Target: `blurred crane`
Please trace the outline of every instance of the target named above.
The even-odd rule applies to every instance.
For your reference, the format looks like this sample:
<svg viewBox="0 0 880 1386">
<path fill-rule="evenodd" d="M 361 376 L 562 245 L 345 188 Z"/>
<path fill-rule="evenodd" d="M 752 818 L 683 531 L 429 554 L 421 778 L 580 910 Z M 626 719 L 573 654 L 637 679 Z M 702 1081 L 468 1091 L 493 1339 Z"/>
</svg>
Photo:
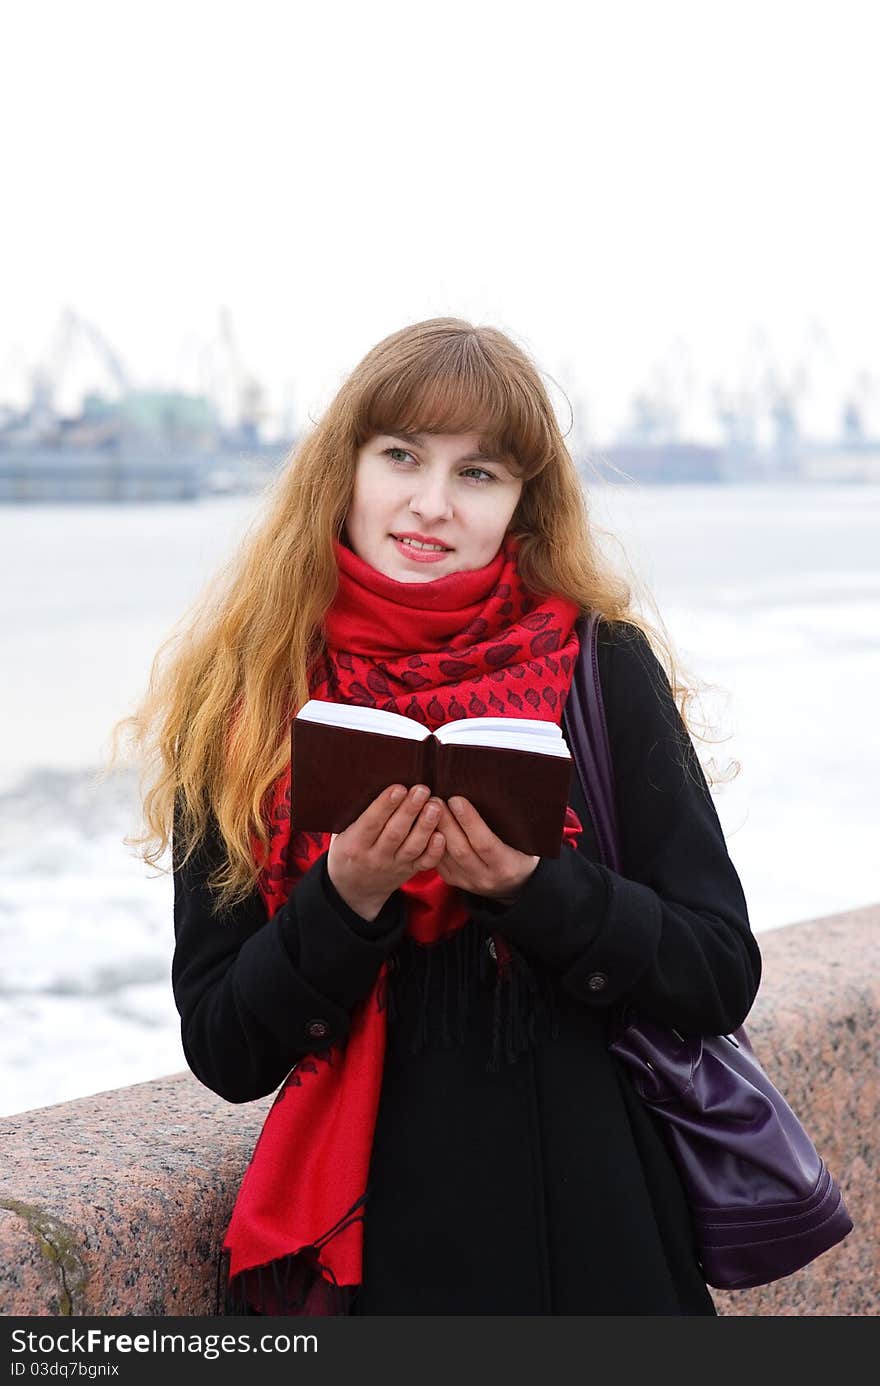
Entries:
<svg viewBox="0 0 880 1386">
<path fill-rule="evenodd" d="M 630 442 L 639 445 L 663 445 L 681 441 L 690 424 L 696 395 L 696 377 L 691 350 L 683 338 L 677 337 L 663 356 L 653 367 L 647 383 L 631 397 L 629 422 L 625 435 Z"/>
<path fill-rule="evenodd" d="M 851 446 L 860 446 L 874 436 L 877 428 L 877 406 L 880 401 L 880 381 L 868 369 L 862 369 L 857 374 L 853 382 L 845 393 L 841 413 L 841 424 L 845 442 Z"/>
<path fill-rule="evenodd" d="M 61 409 L 60 396 L 75 367 L 82 365 L 83 349 L 85 345 L 96 358 L 121 398 L 131 390 L 129 374 L 119 354 L 95 325 L 71 308 L 67 306 L 60 314 L 45 354 L 31 372 L 31 388 L 30 417 L 33 425 L 52 427 Z"/>
<path fill-rule="evenodd" d="M 207 350 L 205 360 L 209 392 L 221 416 L 235 431 L 243 444 L 248 445 L 258 442 L 261 426 L 268 413 L 265 401 L 265 391 L 254 375 L 244 366 L 234 330 L 231 311 L 225 306 L 219 310 L 219 323 L 217 337 Z"/>
</svg>

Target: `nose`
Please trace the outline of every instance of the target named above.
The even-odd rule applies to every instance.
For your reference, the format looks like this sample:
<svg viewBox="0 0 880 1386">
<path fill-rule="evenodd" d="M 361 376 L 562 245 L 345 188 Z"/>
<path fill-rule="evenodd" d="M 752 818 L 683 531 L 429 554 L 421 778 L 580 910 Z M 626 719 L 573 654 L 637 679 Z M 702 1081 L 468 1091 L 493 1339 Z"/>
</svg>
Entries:
<svg viewBox="0 0 880 1386">
<path fill-rule="evenodd" d="M 449 493 L 449 480 L 439 473 L 433 476 L 423 475 L 419 477 L 412 496 L 409 507 L 412 514 L 419 516 L 426 529 L 430 528 L 430 524 L 438 520 L 447 520 L 452 518 L 453 509 Z"/>
</svg>

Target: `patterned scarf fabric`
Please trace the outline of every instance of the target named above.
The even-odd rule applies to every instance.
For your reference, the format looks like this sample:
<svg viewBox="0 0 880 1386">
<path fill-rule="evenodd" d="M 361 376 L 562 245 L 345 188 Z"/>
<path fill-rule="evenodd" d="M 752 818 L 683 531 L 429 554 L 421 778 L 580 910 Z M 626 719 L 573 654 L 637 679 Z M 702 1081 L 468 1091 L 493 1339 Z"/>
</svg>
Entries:
<svg viewBox="0 0 880 1386">
<path fill-rule="evenodd" d="M 524 588 L 517 571 L 517 540 L 509 535 L 493 561 L 485 567 L 424 582 L 403 583 L 382 574 L 337 540 L 339 590 L 324 623 L 326 652 L 310 673 L 311 697 L 383 708 L 413 718 L 433 730 L 453 719 L 494 715 L 545 719 L 559 724 L 578 655 L 577 605 L 562 596 L 542 598 Z M 385 1056 L 388 968 L 384 963 L 369 996 L 355 1008 L 345 1042 L 298 1061 L 275 1097 L 243 1180 L 223 1244 L 229 1254 L 227 1311 L 314 1315 L 348 1313 L 361 1276 L 367 1180 Z M 262 869 L 259 886 L 270 918 L 330 844 L 330 834 L 298 832 L 290 820 L 290 771 L 275 784 L 268 806 L 269 847 L 265 857 L 256 839 L 253 845 Z M 433 869 L 416 874 L 400 887 L 406 903 L 407 934 L 426 949 L 462 929 L 469 916 L 462 896 Z M 574 847 L 581 825 L 569 807 L 563 841 Z M 502 937 L 494 935 L 499 972 L 503 975 L 511 957 Z"/>
</svg>

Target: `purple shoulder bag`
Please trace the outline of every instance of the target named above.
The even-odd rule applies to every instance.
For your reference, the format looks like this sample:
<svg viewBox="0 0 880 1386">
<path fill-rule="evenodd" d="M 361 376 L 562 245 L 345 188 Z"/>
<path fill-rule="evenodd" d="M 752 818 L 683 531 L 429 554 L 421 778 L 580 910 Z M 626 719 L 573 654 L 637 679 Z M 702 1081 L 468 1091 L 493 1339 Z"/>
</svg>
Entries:
<svg viewBox="0 0 880 1386">
<path fill-rule="evenodd" d="M 661 1121 L 692 1213 L 702 1270 L 708 1285 L 725 1289 L 745 1289 L 787 1277 L 844 1239 L 853 1227 L 840 1190 L 797 1117 L 763 1071 L 743 1027 L 725 1036 L 683 1035 L 624 1006 L 610 1048 L 626 1068 L 641 1099 Z M 573 756 L 605 865 L 620 873 L 621 863 L 611 759 L 597 661 L 598 614 L 592 613 L 577 624 L 582 646 L 564 714 Z"/>
</svg>

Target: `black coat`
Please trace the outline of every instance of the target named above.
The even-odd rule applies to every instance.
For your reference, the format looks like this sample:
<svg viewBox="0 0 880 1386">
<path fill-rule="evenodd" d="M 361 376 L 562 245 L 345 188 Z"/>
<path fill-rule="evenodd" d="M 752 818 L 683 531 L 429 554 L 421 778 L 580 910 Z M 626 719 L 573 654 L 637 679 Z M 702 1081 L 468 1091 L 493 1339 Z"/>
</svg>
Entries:
<svg viewBox="0 0 880 1386">
<path fill-rule="evenodd" d="M 697 1262 L 688 1209 L 658 1121 L 646 1111 L 607 1045 L 607 1025 L 616 1003 L 626 998 L 677 1029 L 708 1034 L 729 1031 L 743 1022 L 757 993 L 761 964 L 738 876 L 729 858 L 716 810 L 661 668 L 641 634 L 602 626 L 599 665 L 614 766 L 624 875 L 602 866 L 575 772 L 570 800 L 585 827 L 578 852 L 564 846 L 560 859 L 543 858 L 514 905 L 506 908 L 469 895 L 470 921 L 450 941 L 422 949 L 404 934 L 403 897 L 396 891 L 373 922 L 364 921 L 337 896 L 321 856 L 270 922 L 258 891 L 221 919 L 212 916 L 204 875 L 218 859 L 216 828 L 182 871 L 175 856 L 175 950 L 172 976 L 186 1059 L 200 1081 L 233 1103 L 271 1094 L 301 1057 L 345 1038 L 354 1006 L 370 991 L 383 958 L 392 957 L 387 1049 L 365 1214 L 363 1284 L 352 1313 L 713 1315 L 715 1310 Z M 498 986 L 491 931 L 501 932 L 514 951 L 515 986 Z M 316 1043 L 308 1027 L 325 1021 L 327 1038 Z"/>
</svg>

